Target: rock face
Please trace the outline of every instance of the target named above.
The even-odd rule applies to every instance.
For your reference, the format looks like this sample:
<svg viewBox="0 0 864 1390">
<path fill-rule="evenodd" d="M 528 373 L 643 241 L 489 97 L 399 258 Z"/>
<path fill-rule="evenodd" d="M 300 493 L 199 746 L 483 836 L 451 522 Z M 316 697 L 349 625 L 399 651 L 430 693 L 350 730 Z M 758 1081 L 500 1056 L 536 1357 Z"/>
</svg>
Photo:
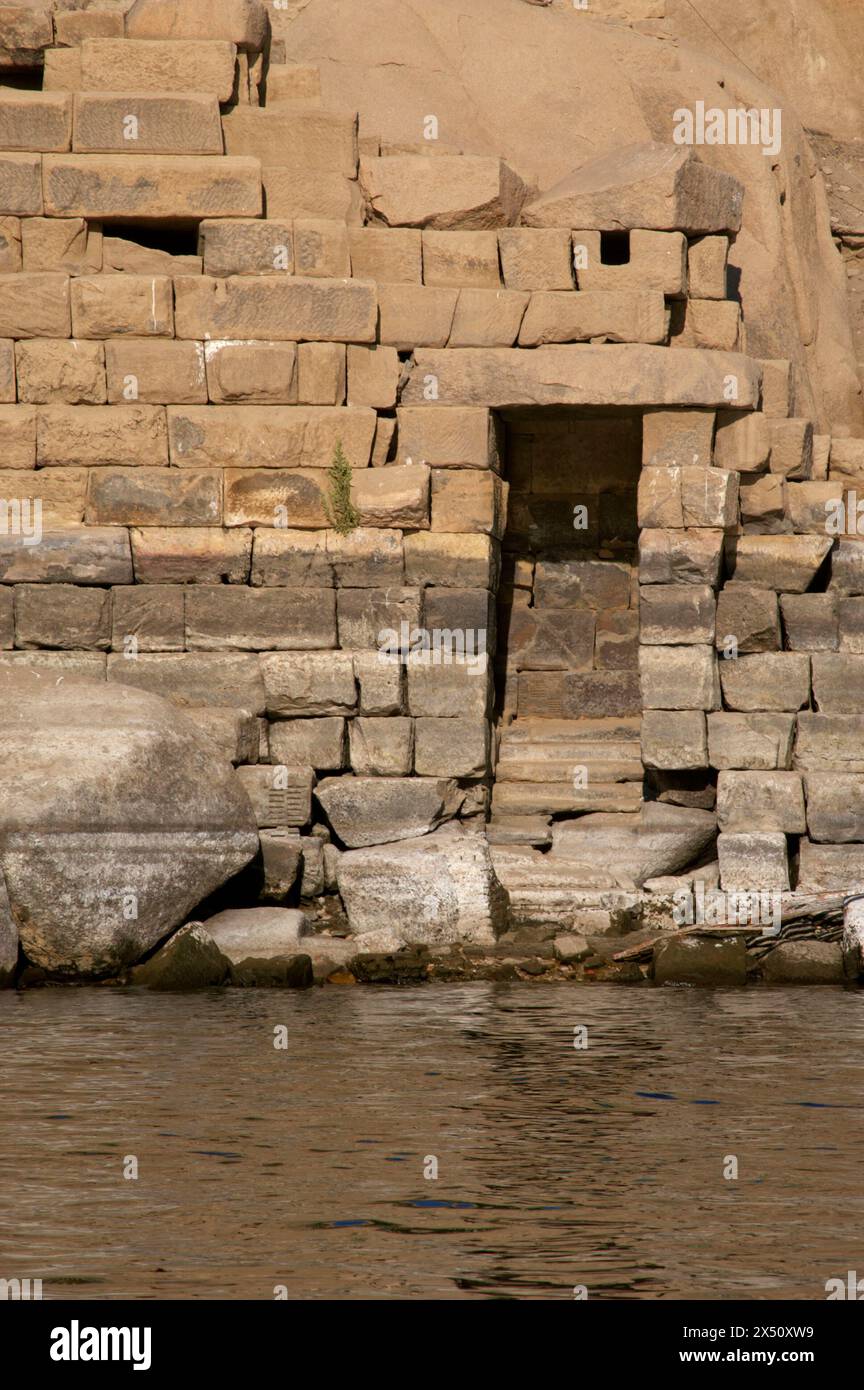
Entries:
<svg viewBox="0 0 864 1390">
<path fill-rule="evenodd" d="M 181 991 L 220 986 L 228 980 L 230 973 L 230 963 L 200 923 L 191 923 L 183 927 L 147 961 L 132 970 L 129 982 L 133 985 L 161 991 Z"/>
<path fill-rule="evenodd" d="M 6 679 L 0 726 L 0 762 L 4 791 L 0 828 L 0 859 L 27 960 L 61 976 L 110 975 L 132 964 L 187 917 L 189 910 L 244 866 L 257 850 L 258 839 L 250 806 L 227 762 L 221 763 L 212 746 L 178 710 L 159 698 L 131 688 L 93 683 L 65 684 L 21 673 Z"/>
<path fill-rule="evenodd" d="M 508 927 L 508 898 L 494 871 L 485 835 L 447 827 L 428 835 L 398 843 L 346 852 L 339 861 L 338 884 L 351 928 L 362 951 L 392 951 L 407 943 L 471 942 L 490 945 Z"/>
<path fill-rule="evenodd" d="M 710 844 L 716 832 L 716 818 L 709 812 L 654 802 L 645 804 L 639 814 L 590 814 L 573 821 L 560 823 L 554 830 L 550 859 L 582 865 L 587 873 L 602 874 L 624 886 L 641 886 L 649 879 L 674 874 L 693 862 Z"/>
</svg>

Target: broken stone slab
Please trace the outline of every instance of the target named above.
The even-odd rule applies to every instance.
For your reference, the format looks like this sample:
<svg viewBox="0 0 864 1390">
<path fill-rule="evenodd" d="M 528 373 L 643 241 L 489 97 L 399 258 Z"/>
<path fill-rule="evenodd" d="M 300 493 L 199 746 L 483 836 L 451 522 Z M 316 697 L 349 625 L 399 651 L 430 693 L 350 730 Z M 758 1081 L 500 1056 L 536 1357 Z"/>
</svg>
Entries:
<svg viewBox="0 0 864 1390">
<path fill-rule="evenodd" d="M 761 369 L 756 361 L 738 353 L 680 348 L 671 354 L 665 347 L 639 344 L 568 344 L 531 348 L 417 348 L 401 396 L 402 405 L 422 404 L 428 398 L 429 376 L 436 378 L 439 399 L 450 405 L 476 405 L 495 409 L 541 405 L 682 406 L 721 407 L 728 404 L 729 381 L 733 380 L 741 409 L 755 408 L 759 403 Z"/>
<path fill-rule="evenodd" d="M 316 787 L 315 794 L 336 836 L 350 849 L 360 848 L 416 838 L 429 833 L 458 813 L 464 797 L 454 780 L 449 778 L 359 777 L 324 778 Z"/>
<path fill-rule="evenodd" d="M 508 896 L 496 874 L 484 834 L 446 827 L 419 838 L 345 852 L 338 863 L 338 884 L 352 933 L 360 950 L 393 950 L 405 943 L 469 942 L 490 945 L 509 927 Z"/>
<path fill-rule="evenodd" d="M 294 955 L 306 945 L 304 939 L 311 930 L 305 913 L 297 909 L 274 907 L 226 909 L 205 920 L 202 925 L 224 955 L 234 964 L 250 957 L 262 959 Z"/>
<path fill-rule="evenodd" d="M 711 843 L 716 832 L 716 818 L 709 812 L 652 802 L 645 803 L 638 814 L 593 813 L 554 825 L 551 863 L 559 860 L 583 866 L 586 873 L 606 875 L 624 887 L 642 886 L 646 880 L 677 873 L 693 862 Z"/>
<path fill-rule="evenodd" d="M 694 935 L 682 935 L 659 941 L 655 944 L 653 960 L 653 977 L 656 984 L 685 984 L 709 986 L 745 984 L 747 980 L 748 960 L 746 945 L 740 937 L 717 938 L 701 938 Z"/>
<path fill-rule="evenodd" d="M 644 229 L 659 231 L 681 231 L 691 235 L 736 231 L 740 228 L 744 189 L 737 179 L 701 162 L 692 149 L 656 142 L 630 145 L 590 161 L 523 208 L 521 222 L 528 227 L 564 227 L 606 231 Z"/>
<path fill-rule="evenodd" d="M 764 956 L 760 963 L 763 978 L 768 984 L 843 984 L 845 979 L 843 949 L 838 942 L 804 941 L 781 942 Z"/>
<path fill-rule="evenodd" d="M 787 842 L 785 833 L 764 831 L 737 831 L 718 834 L 717 845 L 721 886 L 724 891 L 751 892 L 757 890 L 787 891 L 790 887 Z"/>
<path fill-rule="evenodd" d="M 251 808 L 229 765 L 214 759 L 211 745 L 177 709 L 150 694 L 112 684 L 40 682 L 37 672 L 9 677 L 0 725 L 3 776 L 16 791 L 4 799 L 2 865 L 25 952 L 30 962 L 63 976 L 105 975 L 131 965 L 182 921 L 193 907 L 251 860 L 259 844 Z"/>
<path fill-rule="evenodd" d="M 259 831 L 261 856 L 260 867 L 263 871 L 263 882 L 258 881 L 258 903 L 283 905 L 295 887 L 304 863 L 304 842 L 298 830 L 281 829 L 263 829 Z"/>
<path fill-rule="evenodd" d="M 361 158 L 360 180 L 370 211 L 370 221 L 392 227 L 414 227 L 441 230 L 494 228 L 512 226 L 517 220 L 526 192 L 522 179 L 502 160 L 485 156 L 440 156 L 430 160 L 425 154 Z"/>
<path fill-rule="evenodd" d="M 230 963 L 202 925 L 196 922 L 185 925 L 149 959 L 131 970 L 128 981 L 131 985 L 159 991 L 186 991 L 224 985 L 230 976 Z"/>
</svg>

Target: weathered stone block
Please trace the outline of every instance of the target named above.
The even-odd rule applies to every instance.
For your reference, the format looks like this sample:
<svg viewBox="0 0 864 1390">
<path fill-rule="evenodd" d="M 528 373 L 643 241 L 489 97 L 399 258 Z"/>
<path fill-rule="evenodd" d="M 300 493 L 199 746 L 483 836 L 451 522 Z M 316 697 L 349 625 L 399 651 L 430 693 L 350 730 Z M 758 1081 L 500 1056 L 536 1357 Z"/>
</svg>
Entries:
<svg viewBox="0 0 864 1390">
<path fill-rule="evenodd" d="M 63 272 L 73 275 L 93 275 L 101 272 L 103 259 L 103 234 L 98 224 L 88 224 L 84 218 L 52 218 L 30 217 L 21 220 L 21 252 L 24 270 L 28 272 Z"/>
<path fill-rule="evenodd" d="M 830 714 L 803 712 L 798 715 L 798 734 L 795 747 L 794 766 L 808 770 L 822 770 L 830 768 L 853 772 L 864 772 L 864 716 L 856 714 Z"/>
<path fill-rule="evenodd" d="M 829 585 L 830 591 L 842 594 L 864 595 L 864 541 L 842 538 L 836 541 L 831 558 L 831 577 Z"/>
<path fill-rule="evenodd" d="M 350 278 L 351 267 L 347 229 L 344 222 L 321 218 L 297 218 L 294 222 L 294 256 L 296 273 L 301 276 L 325 278 Z"/>
<path fill-rule="evenodd" d="M 371 409 L 358 407 L 327 407 L 229 406 L 188 407 L 168 406 L 167 416 L 171 463 L 181 466 L 235 466 L 241 458 L 247 468 L 331 467 L 337 443 L 341 442 L 346 458 L 354 468 L 367 468 L 374 436 L 375 414 Z"/>
<path fill-rule="evenodd" d="M 825 941 L 806 940 L 800 941 L 781 942 L 762 958 L 761 967 L 763 977 L 769 984 L 843 984 L 845 980 L 843 952 L 839 943 Z"/>
<path fill-rule="evenodd" d="M 530 672 L 521 673 L 518 678 L 517 711 L 520 717 L 561 718 L 618 718 L 638 715 L 642 708 L 639 678 L 635 671 L 598 671 L 582 673 L 562 672 Z"/>
<path fill-rule="evenodd" d="M 140 94 L 104 95 L 98 92 L 81 92 L 75 95 L 74 137 L 72 147 L 76 153 L 158 154 L 181 155 L 223 155 L 223 144 L 218 101 L 214 95 L 197 92 L 179 95 L 164 91 L 154 95 Z M 69 149 L 68 142 L 53 149 Z"/>
<path fill-rule="evenodd" d="M 43 532 L 38 545 L 33 545 L 26 535 L 0 534 L 0 583 L 16 583 L 126 584 L 132 582 L 133 574 L 128 532 L 121 528 L 93 528 L 77 527 Z"/>
<path fill-rule="evenodd" d="M 318 771 L 336 771 L 345 767 L 345 719 L 340 717 L 281 720 L 270 725 L 270 754 L 271 762 L 292 768 L 312 768 Z"/>
<path fill-rule="evenodd" d="M 228 526 L 242 525 L 308 527 L 322 530 L 329 525 L 326 510 L 327 476 L 321 469 L 278 470 L 277 469 L 224 469 L 224 523 Z M 327 570 L 324 582 L 329 584 L 332 578 Z"/>
<path fill-rule="evenodd" d="M 371 649 L 379 650 L 385 647 L 397 651 L 402 651 L 403 624 L 407 628 L 409 639 L 405 646 L 410 646 L 410 633 L 419 627 L 421 606 L 420 590 L 399 587 L 386 589 L 339 589 L 336 594 L 338 622 L 339 646 L 346 650 Z"/>
<path fill-rule="evenodd" d="M 89 278 L 82 277 L 71 280 L 71 306 L 73 335 L 83 338 L 106 338 L 125 334 L 137 337 L 171 336 L 173 332 L 173 301 L 171 280 L 166 277 L 143 277 L 109 274 Z"/>
<path fill-rule="evenodd" d="M 419 776 L 474 777 L 485 776 L 489 768 L 490 726 L 486 719 L 463 718 L 439 719 L 422 717 L 414 720 L 414 770 Z"/>
<path fill-rule="evenodd" d="M 678 349 L 688 349 L 734 351 L 738 347 L 741 321 L 741 308 L 737 301 L 689 298 L 672 302 L 670 328 L 670 345 Z"/>
<path fill-rule="evenodd" d="M 185 641 L 184 610 L 185 591 L 181 586 L 132 585 L 127 587 L 117 586 L 112 591 L 113 603 L 111 648 L 125 654 L 128 659 L 134 659 L 138 651 L 183 651 Z"/>
<path fill-rule="evenodd" d="M 570 290 L 574 288 L 569 233 L 563 229 L 532 229 L 521 227 L 501 229 L 497 233 L 501 265 L 507 289 L 526 290 Z"/>
<path fill-rule="evenodd" d="M 17 339 L 36 338 L 64 338 L 70 336 L 71 324 L 68 276 L 58 274 L 20 273 L 0 276 L 0 337 Z"/>
<path fill-rule="evenodd" d="M 104 344 L 108 400 L 113 403 L 139 401 L 150 404 L 174 403 L 179 404 L 194 404 L 207 402 L 207 388 L 204 346 L 198 343 L 133 338 L 126 341 L 109 341 Z"/>
<path fill-rule="evenodd" d="M 218 404 L 294 404 L 298 395 L 297 347 L 294 343 L 210 341 L 203 345 L 208 393 L 211 401 Z M 197 353 L 202 345 L 190 343 L 181 345 Z"/>
<path fill-rule="evenodd" d="M 185 526 L 220 526 L 222 519 L 222 479 L 218 469 L 190 472 L 161 468 L 136 467 L 132 468 L 101 468 L 90 473 L 85 518 L 88 525 Z"/>
<path fill-rule="evenodd" d="M 455 231 L 445 232 L 428 230 L 422 233 L 423 251 L 423 281 L 425 285 L 458 287 L 497 288 L 500 284 L 498 241 L 496 231 Z"/>
<path fill-rule="evenodd" d="M 711 468 L 668 466 L 664 468 L 655 467 L 644 469 L 640 475 L 638 494 L 638 518 L 640 526 L 650 528 L 701 527 L 729 529 L 738 523 L 738 474 Z"/>
<path fill-rule="evenodd" d="M 716 644 L 718 649 L 744 654 L 779 650 L 783 646 L 777 597 L 773 591 L 735 583 L 726 586 L 717 597 Z"/>
<path fill-rule="evenodd" d="M 693 528 L 688 530 L 668 529 L 643 529 L 639 539 L 639 578 L 641 584 L 673 584 L 684 583 L 716 587 L 719 583 L 723 551 L 723 531 Z"/>
<path fill-rule="evenodd" d="M 646 767 L 665 769 L 694 769 L 707 767 L 708 761 L 705 715 L 701 710 L 686 710 L 646 709 L 643 715 L 641 737 L 642 759 Z"/>
<path fill-rule="evenodd" d="M 380 322 L 378 335 L 381 343 L 404 351 L 419 346 L 443 348 L 448 342 L 453 324 L 459 293 L 457 289 L 383 283 L 378 286 Z"/>
<path fill-rule="evenodd" d="M 602 610 L 629 606 L 630 593 L 630 569 L 629 565 L 590 560 L 539 560 L 536 566 L 534 595 L 536 606 L 543 609 L 572 607 Z"/>
<path fill-rule="evenodd" d="M 352 274 L 357 279 L 388 283 L 422 284 L 422 233 L 417 229 L 387 229 L 371 227 L 349 227 L 349 245 L 352 263 Z"/>
<path fill-rule="evenodd" d="M 179 527 L 163 528 L 151 526 L 130 531 L 136 580 L 141 583 L 246 583 L 249 577 L 252 545 L 252 531 L 245 529 L 223 530 L 216 527 Z"/>
<path fill-rule="evenodd" d="M 864 846 L 816 844 L 802 838 L 800 845 L 798 892 L 827 893 L 850 893 L 864 890 Z"/>
<path fill-rule="evenodd" d="M 223 115 L 226 154 L 238 156 L 255 156 L 265 166 L 282 166 L 310 174 L 328 170 L 353 180 L 357 173 L 357 117 L 355 112 L 327 110 L 319 107 L 295 107 L 281 106 L 271 109 L 240 104 Z"/>
<path fill-rule="evenodd" d="M 217 156 L 182 156 L 134 154 L 73 154 L 43 156 L 42 172 L 45 214 L 49 216 L 99 218 L 107 220 L 200 219 L 207 217 L 255 217 L 261 210 L 262 199 L 259 163 L 255 160 Z"/>
<path fill-rule="evenodd" d="M 769 425 L 771 442 L 770 467 L 772 472 L 781 474 L 789 479 L 807 480 L 811 477 L 813 450 L 813 425 L 811 421 L 803 418 L 771 419 Z"/>
<path fill-rule="evenodd" d="M 719 660 L 719 670 L 724 701 L 731 709 L 744 712 L 759 711 L 795 711 L 808 705 L 810 696 L 810 658 L 803 654 L 774 652 Z"/>
<path fill-rule="evenodd" d="M 190 72 L 195 74 L 195 91 L 214 93 L 220 103 L 231 99 L 235 83 L 235 46 L 227 41 L 202 39 L 140 40 L 130 44 L 124 39 L 87 38 L 81 45 L 82 90 L 89 92 L 172 92 L 188 90 Z"/>
<path fill-rule="evenodd" d="M 262 179 L 266 212 L 269 218 L 319 217 L 344 221 L 350 226 L 363 225 L 364 205 L 358 182 L 338 171 L 312 167 L 264 165 L 262 169 Z"/>
<path fill-rule="evenodd" d="M 724 891 L 750 892 L 757 890 L 787 891 L 789 887 L 789 869 L 786 837 L 782 832 L 755 831 L 751 832 L 725 832 L 718 836 L 717 845 L 722 887 Z"/>
<path fill-rule="evenodd" d="M 354 672 L 359 688 L 359 714 L 373 716 L 391 716 L 405 713 L 403 669 L 400 663 L 382 650 L 377 652 L 368 651 L 354 652 L 353 657 Z"/>
<path fill-rule="evenodd" d="M 64 151 L 70 148 L 72 128 L 72 98 L 68 93 L 10 89 L 0 91 L 0 149 L 7 151 Z"/>
<path fill-rule="evenodd" d="M 533 291 L 519 333 L 519 346 L 534 347 L 552 343 L 584 342 L 598 340 L 622 343 L 664 343 L 667 336 L 665 304 L 661 291 L 647 291 L 582 290 L 567 292 Z"/>
<path fill-rule="evenodd" d="M 237 775 L 251 803 L 259 828 L 303 827 L 311 820 L 311 796 L 313 783 L 312 768 L 302 771 L 284 766 L 266 766 L 238 768 Z"/>
<path fill-rule="evenodd" d="M 266 693 L 267 714 L 272 718 L 288 718 L 294 715 L 340 715 L 354 711 L 357 703 L 357 691 L 351 654 L 339 652 L 281 652 L 262 655 L 260 662 Z"/>
<path fill-rule="evenodd" d="M 23 584 L 15 589 L 15 643 L 18 648 L 39 647 L 75 649 L 107 649 L 110 643 L 111 613 L 111 596 L 105 589 L 62 584 L 35 585 Z"/>
<path fill-rule="evenodd" d="M 687 242 L 681 232 L 661 232 L 635 229 L 629 235 L 629 260 L 624 264 L 608 264 L 604 262 L 601 235 L 598 230 L 574 230 L 572 234 L 574 261 L 580 290 L 640 291 L 653 290 L 674 299 L 687 294 Z"/>
<path fill-rule="evenodd" d="M 478 533 L 454 534 L 439 532 L 418 532 L 404 536 L 405 582 L 410 585 L 435 585 L 494 589 L 496 585 L 498 561 L 497 548 L 490 537 Z"/>
<path fill-rule="evenodd" d="M 203 258 L 203 269 L 206 276 L 225 278 L 237 275 L 279 275 L 292 274 L 294 270 L 294 231 L 292 219 L 248 219 L 234 218 L 222 220 L 207 218 L 199 224 L 199 251 Z"/>
<path fill-rule="evenodd" d="M 806 831 L 804 796 L 801 776 L 795 771 L 730 771 L 724 770 L 719 772 L 717 784 L 717 805 L 718 825 L 721 832 L 736 831 L 781 831 L 785 833 L 800 834 Z"/>
<path fill-rule="evenodd" d="M 740 938 L 732 936 L 725 938 L 684 936 L 660 940 L 655 947 L 653 959 L 653 978 L 656 984 L 690 985 L 716 987 L 747 984 L 748 956 L 745 944 Z"/>
<path fill-rule="evenodd" d="M 747 526 L 748 533 L 786 533 L 789 529 L 787 514 L 787 493 L 788 485 L 785 478 L 780 475 L 764 473 L 755 475 L 740 475 L 739 496 L 741 519 Z"/>
<path fill-rule="evenodd" d="M 639 625 L 641 642 L 650 645 L 675 645 L 713 642 L 715 630 L 715 596 L 711 586 L 694 584 L 642 585 L 640 592 Z"/>
<path fill-rule="evenodd" d="M 430 471 L 424 464 L 416 463 L 355 471 L 352 480 L 352 500 L 359 515 L 361 525 L 368 527 L 394 527 L 429 528 Z M 476 529 L 469 526 L 462 528 L 453 527 L 444 529 Z M 463 504 L 470 500 L 464 495 Z M 477 475 L 485 478 L 492 475 Z"/>
<path fill-rule="evenodd" d="M 864 774 L 832 770 L 807 772 L 804 778 L 807 804 L 807 830 L 812 841 L 834 843 L 864 842 Z"/>
<path fill-rule="evenodd" d="M 133 661 L 120 654 L 108 654 L 107 680 L 149 690 L 183 707 L 222 706 L 244 710 L 253 715 L 264 714 L 265 696 L 257 656 L 243 653 L 158 653 L 150 654 L 142 653 Z"/>
<path fill-rule="evenodd" d="M 36 460 L 36 412 L 34 407 L 27 405 L 0 405 L 0 446 L 4 469 L 34 469 Z"/>
<path fill-rule="evenodd" d="M 21 219 L 17 217 L 0 216 L 0 273 L 7 273 L 18 272 L 22 269 Z"/>
<path fill-rule="evenodd" d="M 375 287 L 367 282 L 319 279 L 308 277 L 239 275 L 220 281 L 207 276 L 179 278 L 175 286 L 175 317 L 177 338 L 305 341 L 374 342 L 376 334 L 377 307 Z"/>
<path fill-rule="evenodd" d="M 19 527 L 23 536 L 37 536 L 40 524 L 44 528 L 62 528 L 78 524 L 83 520 L 87 477 L 86 469 L 75 468 L 39 469 L 35 471 L 32 467 L 25 472 L 14 468 L 0 470 L 0 523 L 12 531 Z"/>
<path fill-rule="evenodd" d="M 250 588 L 226 585 L 213 586 L 191 586 L 185 598 L 186 649 L 217 650 L 234 649 L 260 651 L 291 649 L 300 651 L 335 648 L 337 639 L 336 632 L 335 593 L 332 589 L 312 588 L 306 589 Z"/>
<path fill-rule="evenodd" d="M 522 182 L 503 160 L 482 156 L 444 156 L 404 155 L 392 157 L 362 158 L 360 165 L 360 176 L 371 214 L 371 220 L 390 226 L 409 226 L 442 230 L 495 228 L 512 225 L 516 222 L 526 191 Z"/>
<path fill-rule="evenodd" d="M 711 766 L 720 769 L 736 769 L 757 771 L 786 770 L 791 766 L 792 748 L 795 730 L 795 718 L 789 714 L 712 712 L 707 717 L 709 760 Z"/>
<path fill-rule="evenodd" d="M 47 405 L 39 407 L 37 413 L 37 466 L 130 466 L 168 464 L 168 457 L 164 408 L 150 405 L 104 406 L 96 410 L 88 406 Z"/>
<path fill-rule="evenodd" d="M 644 466 L 706 466 L 711 462 L 716 412 L 708 410 L 651 410 L 645 411 L 643 418 L 643 442 L 642 461 Z"/>
<path fill-rule="evenodd" d="M 715 464 L 719 467 L 750 473 L 763 471 L 767 468 L 771 450 L 771 435 L 770 422 L 764 414 L 752 411 L 723 410 L 718 412 L 714 449 Z"/>
<path fill-rule="evenodd" d="M 40 156 L 36 154 L 14 153 L 0 153 L 0 216 L 41 216 L 43 212 L 43 200 Z"/>
<path fill-rule="evenodd" d="M 404 462 L 424 462 L 433 467 L 498 467 L 498 448 L 491 411 L 482 408 L 448 407 L 416 407 L 400 407 L 397 411 L 400 460 Z"/>
<path fill-rule="evenodd" d="M 812 658 L 813 676 L 813 697 L 818 711 L 827 714 L 844 714 L 861 708 L 864 703 L 864 657 L 843 653 L 817 653 Z"/>
<path fill-rule="evenodd" d="M 461 659 L 451 657 L 440 664 L 435 662 L 433 652 L 411 654 L 407 663 L 408 710 L 411 715 L 441 718 L 471 717 L 484 720 L 489 714 L 491 691 L 486 653 L 484 651 Z"/>
<path fill-rule="evenodd" d="M 432 470 L 431 523 L 433 530 L 453 533 L 477 531 L 501 538 L 506 522 L 508 486 L 498 475 L 491 472 L 442 468 Z M 390 468 L 384 470 L 375 470 L 375 474 L 392 472 Z"/>
<path fill-rule="evenodd" d="M 401 370 L 401 365 L 396 348 L 381 345 L 368 347 L 349 345 L 347 349 L 347 397 L 349 405 L 368 406 L 386 410 L 394 407 Z"/>
<path fill-rule="evenodd" d="M 829 617 L 826 623 L 826 628 L 829 638 L 839 631 L 839 650 L 857 654 L 864 654 L 864 598 L 829 594 L 828 598 L 836 598 L 836 608 L 835 612 L 836 626 L 833 628 Z"/>
<path fill-rule="evenodd" d="M 713 650 L 710 646 L 692 645 L 688 646 L 645 646 L 640 649 L 639 664 L 643 704 L 645 709 L 676 710 L 712 710 L 719 707 L 720 699 L 716 658 Z"/>
<path fill-rule="evenodd" d="M 773 359 L 761 361 L 763 373 L 762 398 L 762 409 L 764 414 L 770 418 L 785 418 L 794 414 L 794 381 L 791 361 L 784 359 Z"/>
<path fill-rule="evenodd" d="M 105 360 L 103 343 L 60 339 L 20 341 L 15 350 L 18 390 L 18 399 L 22 402 L 36 403 L 103 404 L 106 399 Z"/>
<path fill-rule="evenodd" d="M 730 573 L 737 583 L 800 594 L 809 588 L 832 545 L 830 537 L 803 535 L 751 536 L 747 535 L 726 539 L 726 558 Z"/>
<path fill-rule="evenodd" d="M 14 403 L 16 398 L 15 344 L 12 339 L 0 340 L 0 403 Z"/>
<path fill-rule="evenodd" d="M 409 718 L 392 716 L 388 718 L 374 718 L 360 717 L 349 721 L 350 764 L 353 772 L 357 777 L 372 776 L 398 777 L 409 775 L 412 769 L 413 751 L 413 721 Z"/>
<path fill-rule="evenodd" d="M 722 300 L 727 297 L 727 265 L 729 242 L 726 236 L 706 236 L 690 241 L 687 252 L 689 293 L 696 299 L 713 299 Z"/>
<path fill-rule="evenodd" d="M 447 346 L 453 348 L 476 347 L 511 347 L 516 341 L 529 298 L 527 292 L 483 289 L 461 289 L 459 293 Z"/>
<path fill-rule="evenodd" d="M 300 343 L 297 347 L 297 398 L 300 403 L 331 406 L 344 404 L 346 391 L 346 348 L 342 343 Z"/>
<path fill-rule="evenodd" d="M 835 594 L 782 595 L 780 601 L 786 645 L 790 650 L 805 651 L 836 651 L 840 645 L 840 634 L 839 609 L 843 602 L 849 603 L 855 600 L 839 601 Z"/>
</svg>

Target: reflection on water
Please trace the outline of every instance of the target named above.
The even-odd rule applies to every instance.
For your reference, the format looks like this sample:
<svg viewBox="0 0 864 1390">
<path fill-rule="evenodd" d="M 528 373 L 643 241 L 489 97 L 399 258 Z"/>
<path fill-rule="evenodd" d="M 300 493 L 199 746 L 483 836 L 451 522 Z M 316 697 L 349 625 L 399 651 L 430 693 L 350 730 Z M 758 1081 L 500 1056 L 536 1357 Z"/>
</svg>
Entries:
<svg viewBox="0 0 864 1390">
<path fill-rule="evenodd" d="M 94 988 L 0 994 L 0 1176 L 4 1213 L 0 1235 L 0 1277 L 42 1277 L 46 1297 L 270 1298 L 279 1284 L 294 1298 L 572 1298 L 574 1286 L 587 1285 L 590 1298 L 824 1298 L 825 1280 L 861 1266 L 864 995 L 829 988 L 737 991 L 479 984 L 398 990 L 228 991 L 176 997 Z M 573 1048 L 576 1025 L 588 1025 L 588 1050 Z M 138 1181 L 123 1178 L 124 1158 L 138 1159 Z M 739 1159 L 738 1181 L 722 1177 L 729 1155 Z M 438 1160 L 438 1181 L 423 1178 L 431 1155 Z M 287 1049 L 273 1047 L 278 1026 L 287 1028 Z"/>
</svg>

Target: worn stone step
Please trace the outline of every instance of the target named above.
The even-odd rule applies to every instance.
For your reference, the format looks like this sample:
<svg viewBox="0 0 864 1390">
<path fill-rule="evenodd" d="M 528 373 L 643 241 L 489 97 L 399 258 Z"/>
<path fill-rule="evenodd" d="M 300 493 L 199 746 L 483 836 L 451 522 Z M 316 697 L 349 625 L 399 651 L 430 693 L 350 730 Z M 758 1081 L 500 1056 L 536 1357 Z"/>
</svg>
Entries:
<svg viewBox="0 0 864 1390">
<path fill-rule="evenodd" d="M 641 728 L 641 717 L 559 719 L 555 718 L 519 718 L 502 731 L 502 740 L 513 744 L 527 742 L 587 741 L 591 742 L 633 740 L 638 744 Z"/>
<path fill-rule="evenodd" d="M 549 817 L 541 815 L 493 815 L 486 829 L 488 844 L 497 846 L 524 845 L 540 848 L 551 845 L 552 833 Z"/>
<path fill-rule="evenodd" d="M 580 750 L 574 750 L 570 756 L 536 756 L 536 750 L 517 755 L 511 750 L 501 750 L 495 774 L 498 781 L 540 783 L 574 783 L 576 768 L 582 769 L 586 789 L 596 784 L 612 784 L 626 782 L 641 782 L 644 774 L 643 766 L 638 756 L 629 758 L 622 756 L 607 759 L 589 758 Z"/>
<path fill-rule="evenodd" d="M 593 784 L 575 790 L 571 781 L 555 783 L 542 783 L 511 781 L 497 781 L 493 789 L 492 806 L 494 814 L 530 815 L 590 811 L 603 811 L 627 813 L 637 812 L 642 803 L 642 782 L 628 782 L 605 784 Z"/>
</svg>

